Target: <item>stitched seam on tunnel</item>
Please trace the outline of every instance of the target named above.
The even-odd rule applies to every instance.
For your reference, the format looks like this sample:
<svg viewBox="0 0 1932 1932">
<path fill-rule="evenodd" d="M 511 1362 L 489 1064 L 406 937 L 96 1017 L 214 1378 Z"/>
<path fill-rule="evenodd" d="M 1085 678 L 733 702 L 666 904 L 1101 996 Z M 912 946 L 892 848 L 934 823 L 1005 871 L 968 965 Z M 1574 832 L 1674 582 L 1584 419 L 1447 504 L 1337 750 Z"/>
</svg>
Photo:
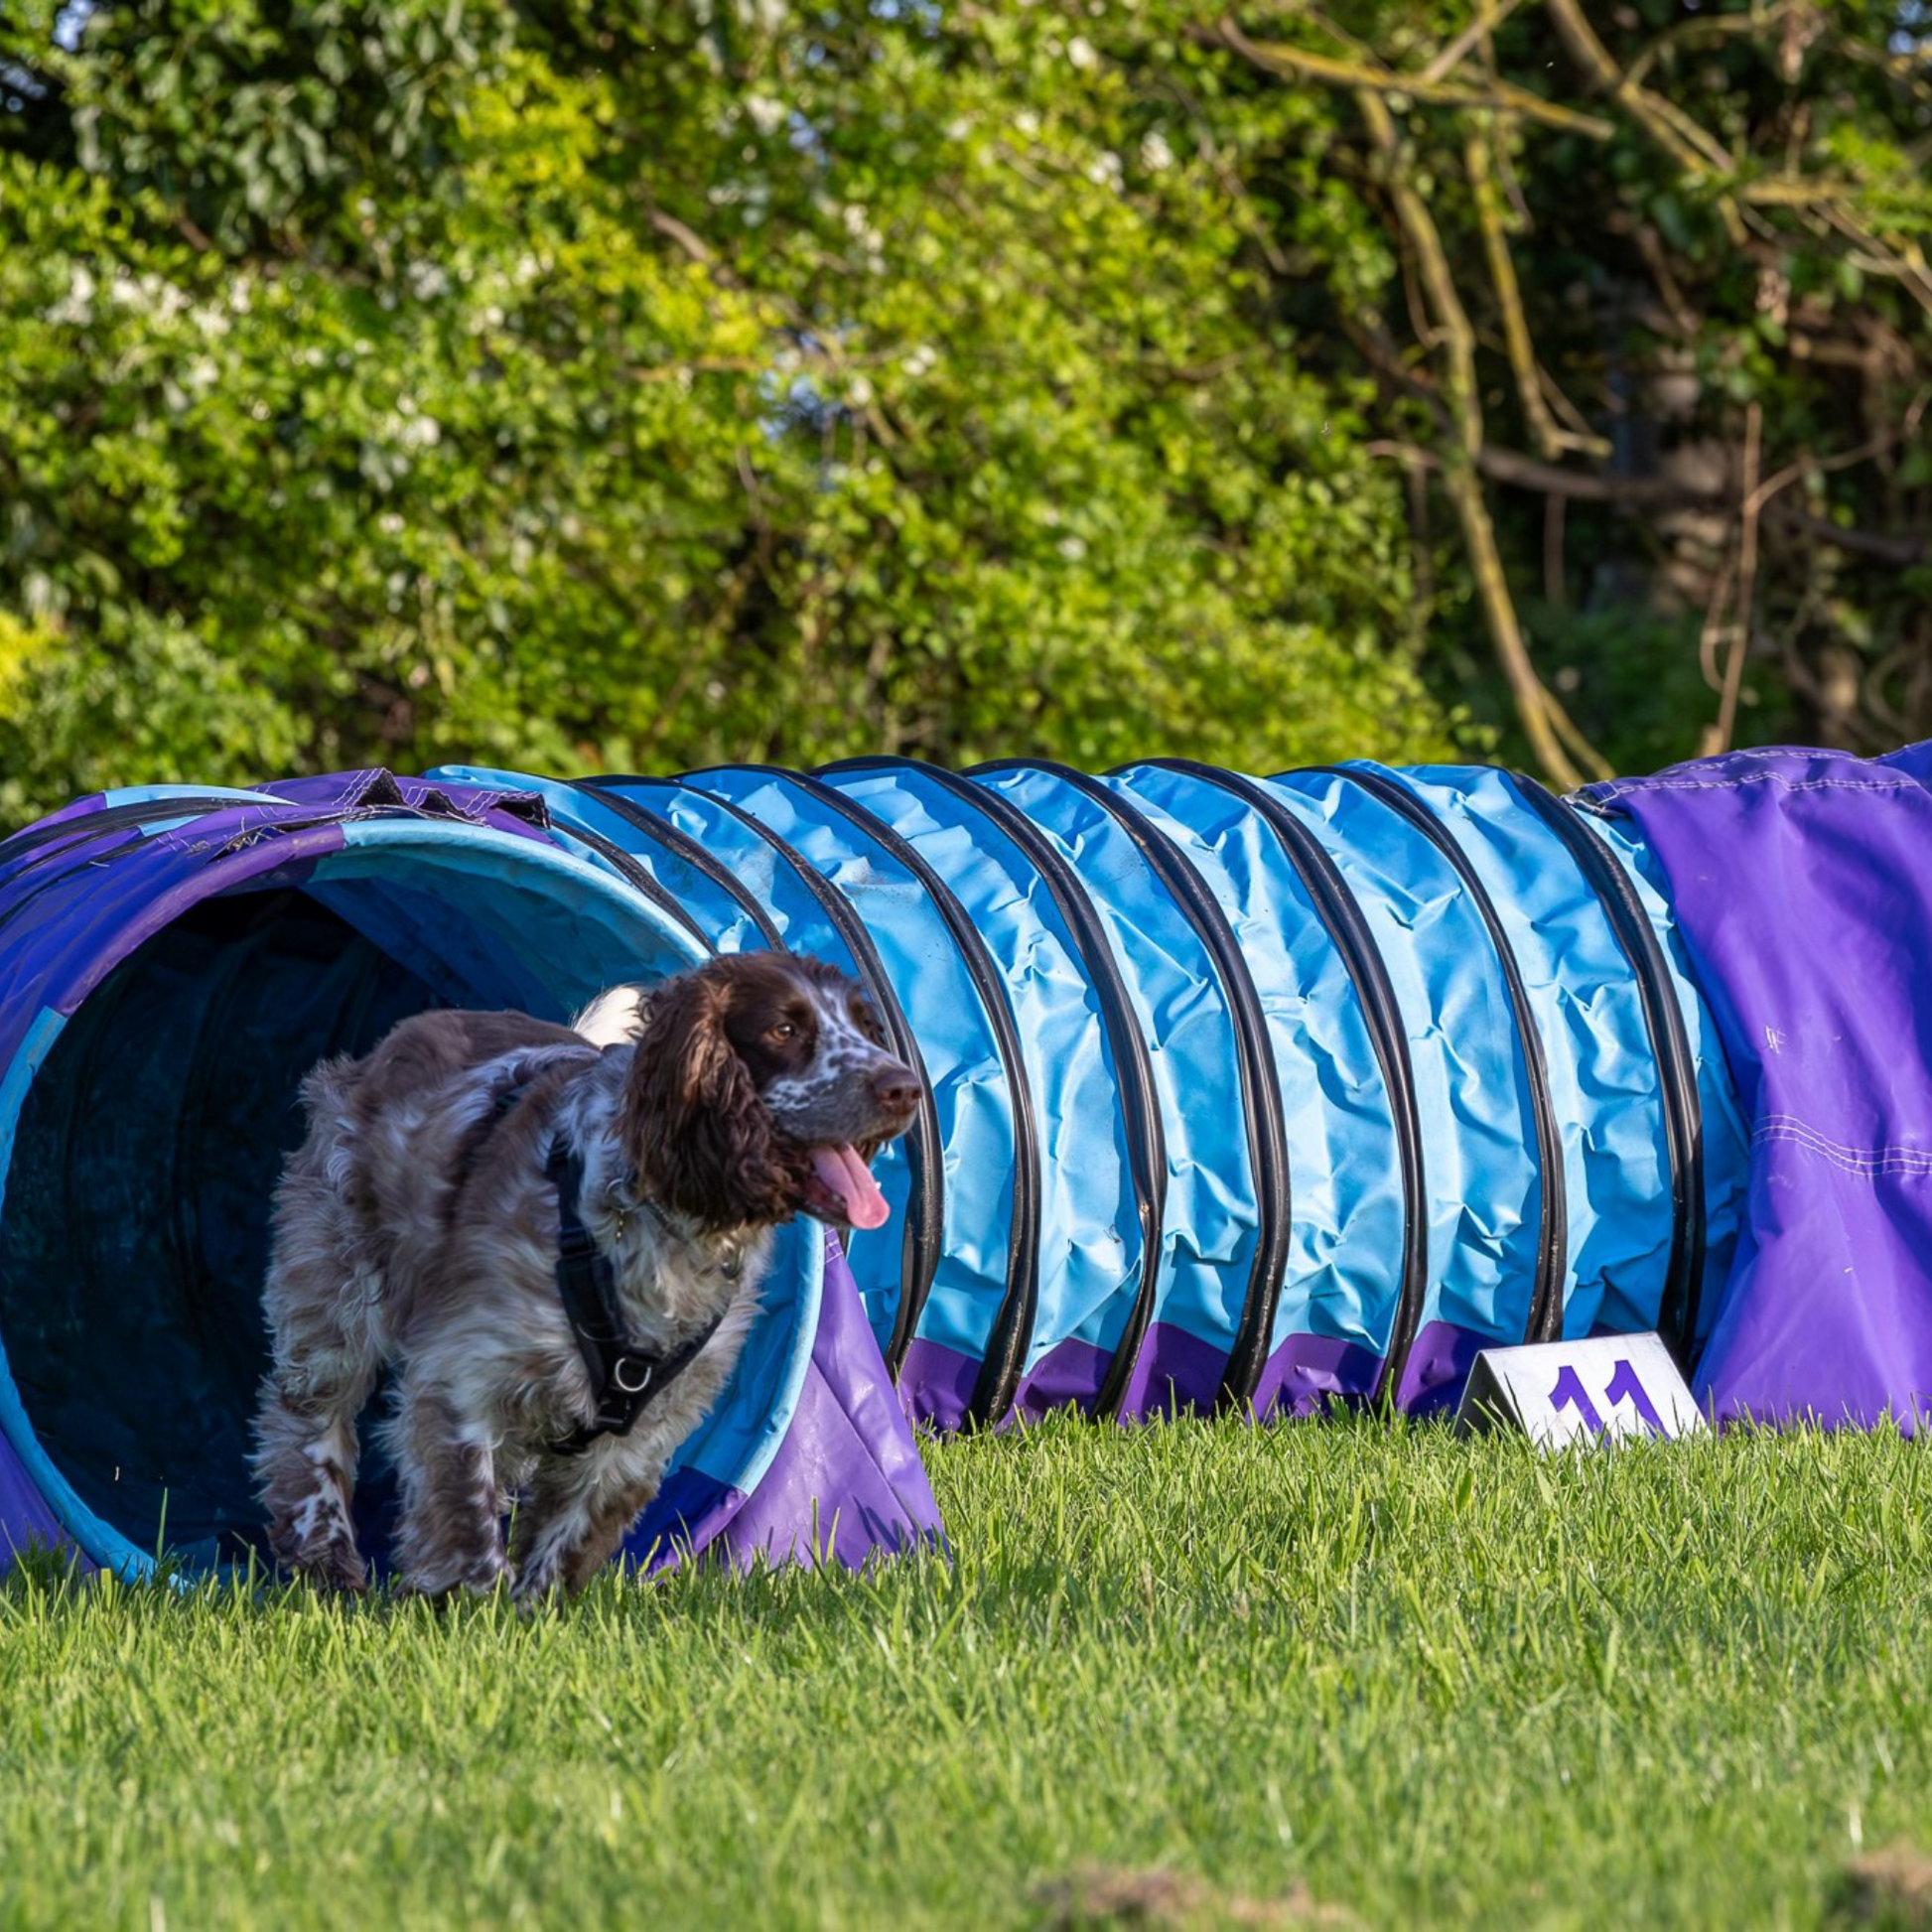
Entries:
<svg viewBox="0 0 1932 1932">
<path fill-rule="evenodd" d="M 1893 791 L 1908 792 L 1921 789 L 1917 780 L 1908 778 L 1895 780 L 1823 778 L 1794 779 L 1782 773 L 1768 770 L 1710 780 L 1671 779 L 1612 780 L 1597 793 L 1603 797 L 1628 795 L 1643 791 L 1666 790 L 1711 790 L 1733 789 L 1750 784 L 1775 783 L 1791 791 L 1831 788 L 1872 791 Z"/>
<path fill-rule="evenodd" d="M 1858 1174 L 1932 1174 L 1932 1150 L 1893 1145 L 1863 1148 L 1838 1142 L 1795 1117 L 1781 1115 L 1768 1117 L 1753 1130 L 1753 1144 L 1778 1140 L 1795 1142 L 1820 1155 L 1844 1171 Z"/>
</svg>

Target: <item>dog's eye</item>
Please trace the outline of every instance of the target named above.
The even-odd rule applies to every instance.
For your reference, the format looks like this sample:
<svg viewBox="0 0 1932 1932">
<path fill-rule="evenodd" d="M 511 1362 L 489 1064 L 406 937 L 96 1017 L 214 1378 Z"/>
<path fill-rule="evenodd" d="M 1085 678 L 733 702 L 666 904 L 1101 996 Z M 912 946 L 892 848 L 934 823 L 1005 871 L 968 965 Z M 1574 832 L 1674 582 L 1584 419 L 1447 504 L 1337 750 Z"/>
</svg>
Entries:
<svg viewBox="0 0 1932 1932">
<path fill-rule="evenodd" d="M 768 1030 L 768 1036 L 780 1039 L 792 1037 L 796 1032 L 795 1026 L 789 1022 L 779 1022 Z"/>
</svg>

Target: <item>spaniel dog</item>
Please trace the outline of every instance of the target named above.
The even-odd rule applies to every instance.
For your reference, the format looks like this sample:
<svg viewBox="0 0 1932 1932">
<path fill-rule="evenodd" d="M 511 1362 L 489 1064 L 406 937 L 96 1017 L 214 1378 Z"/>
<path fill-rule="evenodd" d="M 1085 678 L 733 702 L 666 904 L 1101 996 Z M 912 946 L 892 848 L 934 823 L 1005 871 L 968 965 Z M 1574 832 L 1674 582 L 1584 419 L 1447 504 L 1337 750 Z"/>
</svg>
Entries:
<svg viewBox="0 0 1932 1932">
<path fill-rule="evenodd" d="M 309 1129 L 277 1187 L 264 1304 L 274 1351 L 257 1418 L 254 1465 L 276 1561 L 326 1587 L 359 1591 L 368 1579 L 349 1513 L 357 1460 L 356 1419 L 386 1364 L 397 1372 L 386 1438 L 402 1491 L 395 1566 L 406 1588 L 429 1594 L 489 1589 L 509 1571 L 519 1600 L 585 1586 L 656 1492 L 669 1458 L 722 1391 L 752 1322 L 774 1226 L 801 1212 L 861 1228 L 880 1226 L 890 1210 L 866 1164 L 909 1123 L 919 1093 L 915 1072 L 891 1053 L 864 994 L 836 969 L 808 957 L 753 952 L 718 958 L 652 989 L 616 988 L 566 1028 L 514 1013 L 431 1011 L 400 1023 L 367 1058 L 323 1061 L 303 1083 Z M 513 1549 L 505 1556 L 501 1514 L 516 1494 Z"/>
</svg>

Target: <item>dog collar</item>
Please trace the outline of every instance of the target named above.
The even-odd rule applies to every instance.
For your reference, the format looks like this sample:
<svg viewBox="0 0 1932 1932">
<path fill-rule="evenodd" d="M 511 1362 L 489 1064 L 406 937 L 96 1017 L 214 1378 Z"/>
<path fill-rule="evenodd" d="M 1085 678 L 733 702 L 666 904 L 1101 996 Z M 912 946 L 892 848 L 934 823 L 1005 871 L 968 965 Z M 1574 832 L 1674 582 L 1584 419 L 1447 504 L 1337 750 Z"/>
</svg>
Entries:
<svg viewBox="0 0 1932 1932">
<path fill-rule="evenodd" d="M 621 1243 L 630 1214 L 647 1214 L 669 1237 L 682 1238 L 668 1215 L 654 1203 L 635 1194 L 634 1189 L 638 1176 L 633 1169 L 606 1183 L 605 1202 L 616 1223 L 614 1239 Z M 735 1243 L 729 1246 L 721 1259 L 715 1260 L 710 1270 L 731 1282 L 739 1281 L 743 1273 L 745 1253 L 743 1244 Z"/>
</svg>

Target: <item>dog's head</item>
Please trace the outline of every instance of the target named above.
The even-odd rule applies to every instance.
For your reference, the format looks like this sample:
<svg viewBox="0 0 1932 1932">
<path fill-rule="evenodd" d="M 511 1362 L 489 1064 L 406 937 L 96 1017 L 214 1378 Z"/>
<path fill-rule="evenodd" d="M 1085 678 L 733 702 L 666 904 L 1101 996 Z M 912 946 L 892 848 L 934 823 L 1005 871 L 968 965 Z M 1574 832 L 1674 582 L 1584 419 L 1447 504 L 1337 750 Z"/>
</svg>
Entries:
<svg viewBox="0 0 1932 1932">
<path fill-rule="evenodd" d="M 860 988 L 834 967 L 806 956 L 747 952 L 715 959 L 652 990 L 644 1009 L 620 1131 L 649 1197 L 712 1228 L 774 1224 L 801 1212 L 864 1229 L 883 1224 L 889 1209 L 867 1167 L 880 1148 L 906 1128 L 918 1101 L 919 1077 L 888 1049 L 879 1020 Z"/>
</svg>

